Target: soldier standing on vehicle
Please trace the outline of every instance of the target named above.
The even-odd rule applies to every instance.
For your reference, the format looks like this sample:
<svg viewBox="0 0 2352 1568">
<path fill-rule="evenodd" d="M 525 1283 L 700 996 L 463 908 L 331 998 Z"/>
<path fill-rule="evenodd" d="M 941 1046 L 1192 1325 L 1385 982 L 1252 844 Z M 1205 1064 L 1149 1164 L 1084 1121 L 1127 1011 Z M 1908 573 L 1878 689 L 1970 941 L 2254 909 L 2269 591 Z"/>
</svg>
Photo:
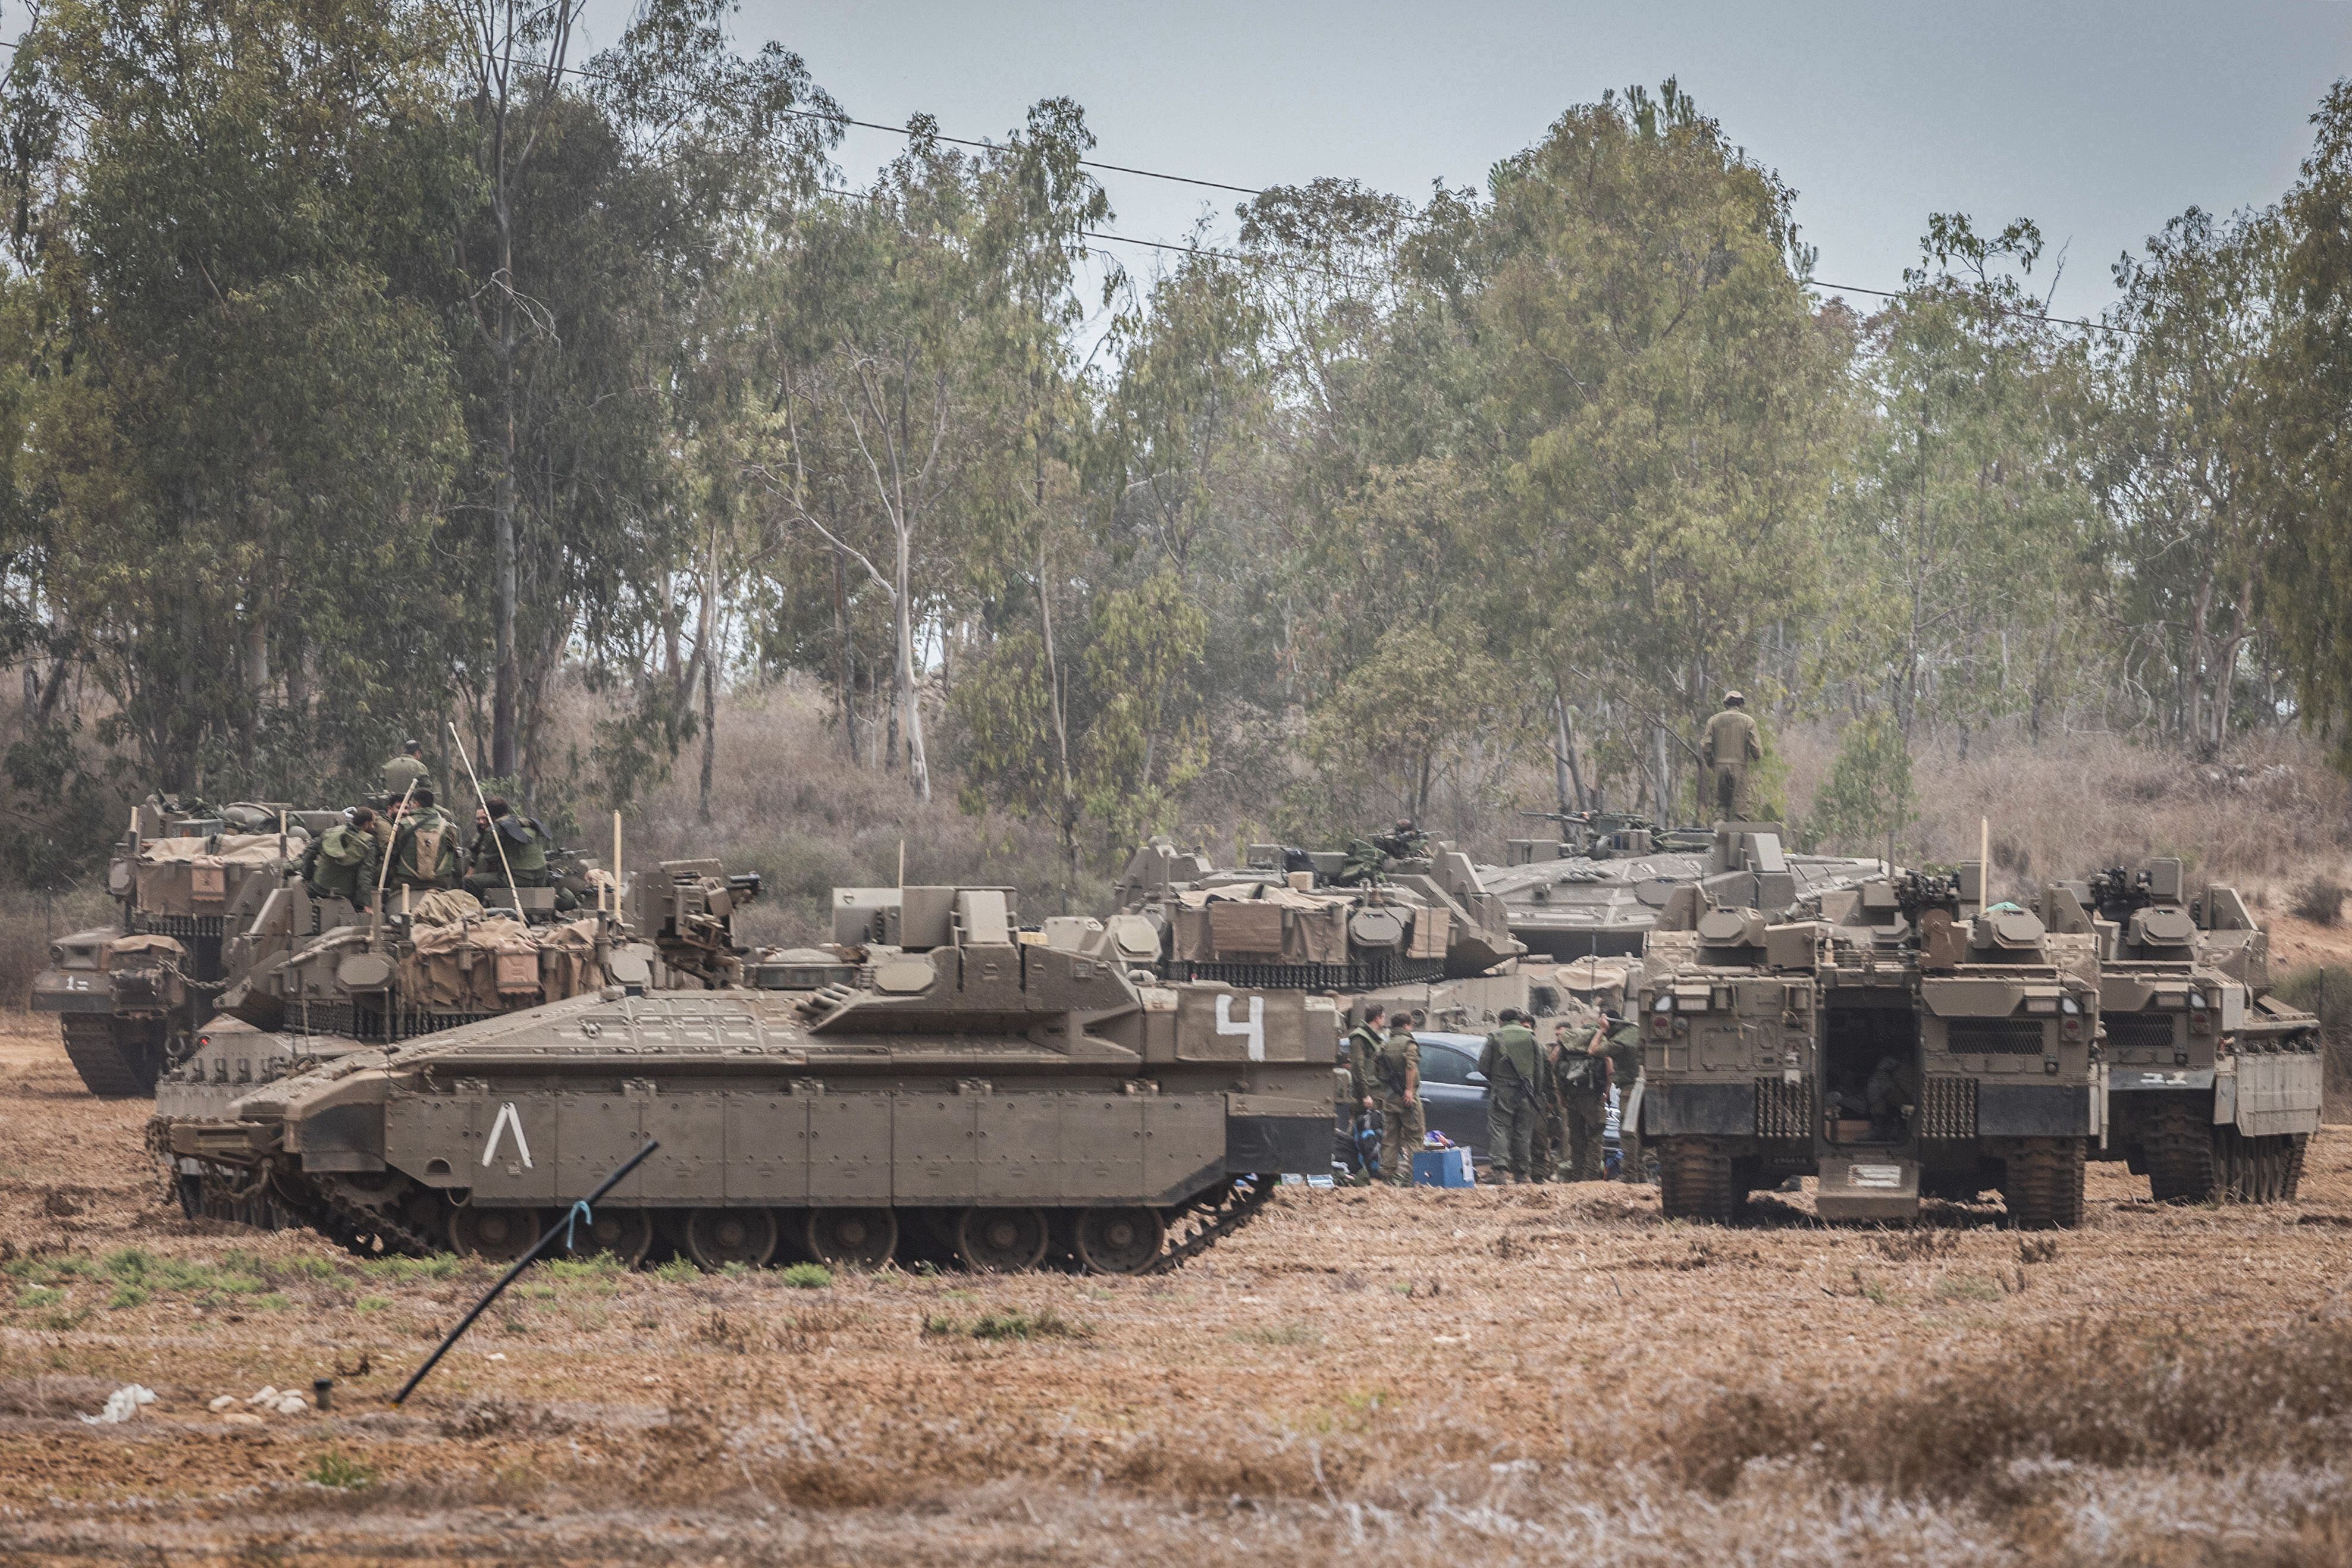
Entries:
<svg viewBox="0 0 2352 1568">
<path fill-rule="evenodd" d="M 516 812 L 504 797 L 492 795 L 476 813 L 476 834 L 471 851 L 472 871 L 464 878 L 463 886 L 478 896 L 507 886 L 509 872 L 515 888 L 544 888 L 553 885 L 546 856 L 553 837 L 535 819 Z"/>
<path fill-rule="evenodd" d="M 1752 766 L 1762 758 L 1757 721 L 1745 711 L 1745 696 L 1736 689 L 1726 694 L 1723 710 L 1708 720 L 1702 746 L 1702 760 L 1706 771 L 1706 805 L 1714 810 L 1718 820 L 1745 821 L 1751 808 L 1750 776 Z"/>
<path fill-rule="evenodd" d="M 401 752 L 387 760 L 381 765 L 382 788 L 389 797 L 389 803 L 395 805 L 413 784 L 417 791 L 430 793 L 435 785 L 428 765 L 422 759 L 422 742 L 411 738 L 404 742 Z"/>
<path fill-rule="evenodd" d="M 419 787 L 409 793 L 410 808 L 394 827 L 388 885 L 425 891 L 457 888 L 465 868 L 458 843 L 458 827 L 436 807 L 432 791 Z"/>
<path fill-rule="evenodd" d="M 341 898 L 362 911 L 368 908 L 374 889 L 383 845 L 373 831 L 377 815 L 369 807 L 359 806 L 347 813 L 347 820 L 332 826 L 310 843 L 301 858 L 299 868 L 307 889 L 313 898 Z"/>
<path fill-rule="evenodd" d="M 1645 1179 L 1638 1139 L 1638 1097 L 1642 1061 L 1638 1029 L 1612 1010 L 1604 1010 L 1602 1022 L 1587 1048 L 1589 1055 L 1604 1060 L 1608 1068 L 1601 1093 L 1613 1087 L 1617 1090 L 1620 1121 L 1621 1180 L 1638 1185 Z"/>
<path fill-rule="evenodd" d="M 1496 1170 L 1520 1184 L 1542 1179 L 1534 1167 L 1533 1142 L 1548 1081 L 1540 1044 L 1517 1010 L 1507 1007 L 1500 1016 L 1500 1027 L 1486 1037 L 1477 1069 L 1487 1080 L 1489 1157 Z"/>
<path fill-rule="evenodd" d="M 1562 1180 L 1573 1183 L 1606 1180 L 1604 1151 L 1607 1102 L 1607 1065 L 1589 1048 L 1601 1037 L 1601 1028 L 1591 1026 L 1580 1027 L 1565 1020 L 1557 1025 L 1553 1051 L 1555 1096 L 1564 1127 L 1565 1145 L 1559 1173 Z"/>
<path fill-rule="evenodd" d="M 1381 1118 L 1381 1168 L 1382 1177 L 1396 1186 L 1412 1184 L 1412 1156 L 1422 1148 L 1425 1138 L 1424 1110 L 1420 1098 L 1420 1058 L 1418 1043 L 1402 1017 L 1392 1024 L 1373 1059 L 1373 1098 Z"/>
</svg>

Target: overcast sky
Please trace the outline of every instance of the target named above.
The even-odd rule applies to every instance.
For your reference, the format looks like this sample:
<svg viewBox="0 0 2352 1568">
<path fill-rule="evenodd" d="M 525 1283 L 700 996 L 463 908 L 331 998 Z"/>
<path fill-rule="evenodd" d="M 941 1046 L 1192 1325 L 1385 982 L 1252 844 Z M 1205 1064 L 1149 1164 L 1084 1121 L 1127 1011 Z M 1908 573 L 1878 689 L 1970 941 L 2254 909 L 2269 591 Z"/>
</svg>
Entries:
<svg viewBox="0 0 2352 1568">
<path fill-rule="evenodd" d="M 1799 189 L 1798 217 L 1827 281 L 1895 288 L 1931 210 L 1965 210 L 1988 226 L 2030 216 L 2069 257 L 2057 306 L 2088 311 L 2109 299 L 2114 257 L 2190 204 L 2219 210 L 2273 201 L 2292 179 L 2310 137 L 2307 119 L 2330 80 L 2352 71 L 2352 5 L 2140 0 L 2133 4 L 1775 4 L 1293 3 L 1155 5 L 890 0 L 810 6 L 747 0 L 736 24 L 743 43 L 782 40 L 854 116 L 895 124 L 929 110 L 949 134 L 1002 137 L 1036 98 L 1065 93 L 1085 104 L 1101 159 L 1254 186 L 1339 174 L 1419 199 L 1434 181 L 1482 184 L 1489 165 L 1535 142 L 1562 110 L 1615 87 L 1676 77 L 1729 135 Z M 1176 239 L 1208 205 L 1228 236 L 1234 197 L 1124 175 L 1104 175 L 1123 235 Z M 892 150 L 892 137 L 856 132 L 840 153 L 846 173 L 860 180 Z M 630 11 L 630 0 L 591 0 L 591 42 L 612 42 Z"/>
</svg>

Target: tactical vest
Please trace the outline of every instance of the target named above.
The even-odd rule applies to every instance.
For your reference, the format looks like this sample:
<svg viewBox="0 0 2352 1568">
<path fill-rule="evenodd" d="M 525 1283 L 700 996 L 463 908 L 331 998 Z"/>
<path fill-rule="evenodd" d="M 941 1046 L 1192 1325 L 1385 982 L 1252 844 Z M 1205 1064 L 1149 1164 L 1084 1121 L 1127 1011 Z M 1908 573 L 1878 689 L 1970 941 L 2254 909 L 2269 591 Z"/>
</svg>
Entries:
<svg viewBox="0 0 2352 1568">
<path fill-rule="evenodd" d="M 1410 1055 L 1414 1049 L 1414 1042 L 1408 1037 L 1391 1037 L 1382 1041 L 1373 1063 L 1376 1081 L 1384 1094 L 1400 1098 L 1408 1091 L 1411 1071 Z"/>
</svg>

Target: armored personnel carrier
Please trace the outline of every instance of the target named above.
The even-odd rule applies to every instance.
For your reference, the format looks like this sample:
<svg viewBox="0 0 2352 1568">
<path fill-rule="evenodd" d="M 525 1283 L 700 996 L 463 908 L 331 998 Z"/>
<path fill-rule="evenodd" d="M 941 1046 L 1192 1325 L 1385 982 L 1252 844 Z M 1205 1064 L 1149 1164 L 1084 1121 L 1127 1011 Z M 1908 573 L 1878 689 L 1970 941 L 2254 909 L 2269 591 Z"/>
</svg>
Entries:
<svg viewBox="0 0 2352 1568">
<path fill-rule="evenodd" d="M 2297 1195 L 2308 1137 L 2319 1127 L 2323 1074 L 2318 1020 L 2270 994 L 2267 938 L 2234 889 L 2213 883 L 2189 899 L 2179 859 L 2158 857 L 2136 868 L 2112 868 L 2067 888 L 2091 911 L 2102 949 L 2101 1008 L 2112 1124 L 2103 1158 L 2126 1160 L 2159 1201 L 2198 1202 L 2218 1195 L 2250 1202 L 2287 1201 Z"/>
<path fill-rule="evenodd" d="M 1562 825 L 1560 837 L 1511 840 L 1507 847 L 1507 865 L 1477 867 L 1481 886 L 1503 903 L 1507 931 L 1531 953 L 1559 960 L 1639 956 L 1646 935 L 1675 890 L 1706 877 L 1714 836 L 1711 829 L 1661 829 L 1641 816 L 1586 813 L 1544 815 Z M 1779 861 L 1794 896 L 1847 886 L 1887 870 L 1880 860 L 1789 853 L 1783 846 Z"/>
<path fill-rule="evenodd" d="M 2095 1053 L 2101 996 L 2098 943 L 2089 915 L 2064 888 L 2044 889 L 2042 914 L 1983 899 L 1981 865 L 1966 862 L 1951 877 L 1904 872 L 1813 895 L 1779 919 L 1748 895 L 1772 887 L 1778 837 L 1769 824 L 1720 828 L 1708 876 L 1674 894 L 1650 938 L 1637 992 L 1645 1051 L 1639 1131 L 1659 1155 L 1664 1211 L 1671 1216 L 1731 1221 L 1750 1192 L 1796 1174 L 1819 1176 L 1817 1207 L 1824 1218 L 1900 1222 L 1915 1216 L 1922 1195 L 1967 1199 L 1998 1187 L 2020 1226 L 2073 1226 L 2082 1219 L 2084 1160 L 2101 1135 L 2105 1105 Z"/>
<path fill-rule="evenodd" d="M 1066 925 L 1057 942 L 1017 929 L 1003 889 L 851 889 L 847 908 L 896 939 L 744 964 L 745 986 L 634 994 L 619 985 L 287 1073 L 207 1115 L 156 1118 L 154 1145 L 233 1194 L 259 1194 L 345 1243 L 366 1249 L 519 1257 L 553 1215 L 650 1139 L 662 1147 L 594 1211 L 592 1245 L 635 1262 L 662 1245 L 712 1268 L 798 1256 L 856 1267 L 942 1250 L 977 1269 L 1025 1269 L 1057 1253 L 1100 1273 L 1133 1273 L 1176 1263 L 1249 1215 L 1278 1172 L 1324 1170 L 1329 1155 L 1328 1089 L 1339 1032 L 1334 1003 L 1299 993 L 1139 979 L 1107 931 Z"/>
<path fill-rule="evenodd" d="M 314 835 L 341 818 L 335 813 L 299 810 L 276 803 L 236 803 L 215 811 L 174 795 L 156 795 L 138 807 L 109 865 L 109 889 L 121 910 L 115 924 L 73 933 L 52 943 L 49 965 L 33 981 L 32 1009 L 59 1015 L 65 1049 L 88 1089 L 102 1098 L 151 1096 L 160 1073 L 185 1055 L 229 972 L 231 943 L 284 880 L 284 872 Z"/>
</svg>

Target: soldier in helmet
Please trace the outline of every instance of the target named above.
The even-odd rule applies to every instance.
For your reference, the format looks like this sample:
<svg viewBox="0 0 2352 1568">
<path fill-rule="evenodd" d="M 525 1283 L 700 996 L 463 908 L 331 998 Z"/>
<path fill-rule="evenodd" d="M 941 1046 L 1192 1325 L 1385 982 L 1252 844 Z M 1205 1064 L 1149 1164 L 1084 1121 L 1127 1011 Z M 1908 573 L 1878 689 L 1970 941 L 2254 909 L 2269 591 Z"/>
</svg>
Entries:
<svg viewBox="0 0 2352 1568">
<path fill-rule="evenodd" d="M 1418 828 L 1412 817 L 1401 817 L 1396 819 L 1390 832 L 1375 836 L 1370 842 L 1375 847 L 1391 859 L 1402 860 L 1427 858 L 1430 849 L 1430 838 L 1427 833 Z"/>
<path fill-rule="evenodd" d="M 1757 722 L 1746 710 L 1744 694 L 1735 689 L 1726 694 L 1723 710 L 1707 721 L 1702 745 L 1702 759 L 1706 773 L 1706 807 L 1715 812 L 1717 820 L 1746 821 L 1751 809 L 1750 772 L 1762 756 Z"/>
<path fill-rule="evenodd" d="M 1525 1017 L 1517 1008 L 1507 1008 L 1500 1014 L 1500 1026 L 1485 1039 L 1477 1068 L 1487 1080 L 1489 1157 L 1496 1170 L 1518 1184 L 1543 1180 L 1546 1173 L 1535 1167 L 1533 1148 L 1538 1124 L 1549 1089 L 1549 1076 L 1542 1048 Z"/>
<path fill-rule="evenodd" d="M 396 806 L 403 795 L 413 785 L 417 791 L 431 792 L 435 786 L 429 767 L 422 759 L 422 742 L 411 738 L 404 742 L 401 752 L 383 763 L 381 767 L 382 784 L 391 805 Z"/>
</svg>

